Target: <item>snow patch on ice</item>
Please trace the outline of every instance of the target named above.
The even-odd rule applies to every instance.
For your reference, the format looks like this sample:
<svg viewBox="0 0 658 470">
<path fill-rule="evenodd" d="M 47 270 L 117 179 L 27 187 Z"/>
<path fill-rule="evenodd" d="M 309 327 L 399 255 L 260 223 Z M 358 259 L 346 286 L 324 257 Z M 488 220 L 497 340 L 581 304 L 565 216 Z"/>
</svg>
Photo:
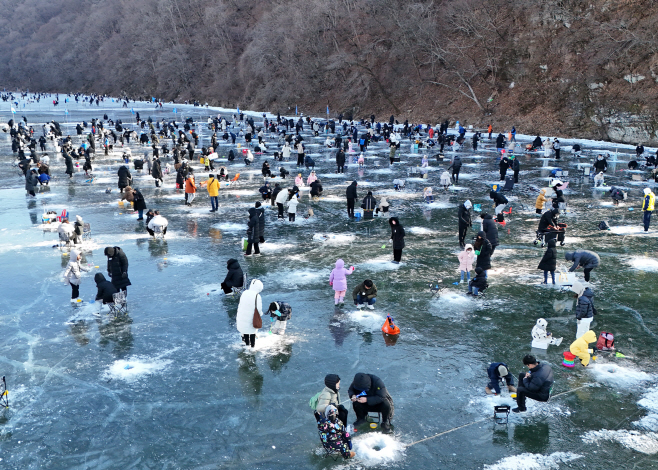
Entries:
<svg viewBox="0 0 658 470">
<path fill-rule="evenodd" d="M 385 257 L 376 258 L 365 262 L 358 264 L 358 268 L 367 269 L 374 271 L 398 270 L 404 263 L 397 264 L 393 263 L 391 259 L 387 256 Z"/>
<path fill-rule="evenodd" d="M 104 372 L 104 377 L 108 379 L 119 379 L 129 382 L 133 382 L 145 376 L 164 370 L 173 361 L 162 359 L 154 359 L 141 356 L 137 356 L 129 360 L 117 360 Z"/>
<path fill-rule="evenodd" d="M 298 270 L 296 271 L 289 272 L 283 275 L 279 272 L 276 276 L 276 282 L 281 285 L 288 287 L 292 287 L 300 285 L 311 284 L 318 282 L 322 278 L 329 278 L 329 271 L 322 271 Z"/>
<path fill-rule="evenodd" d="M 637 225 L 634 226 L 630 225 L 623 226 L 619 226 L 611 227 L 610 232 L 617 235 L 630 235 L 635 236 L 654 237 L 658 236 L 658 232 L 654 230 L 650 230 L 649 232 L 644 232 L 643 226 Z"/>
<path fill-rule="evenodd" d="M 363 309 L 352 312 L 348 314 L 349 318 L 354 322 L 357 323 L 365 329 L 369 331 L 376 331 L 380 330 L 385 321 L 385 317 L 368 309 Z"/>
<path fill-rule="evenodd" d="M 658 271 L 658 261 L 652 258 L 644 257 L 634 257 L 628 262 L 632 267 L 639 270 L 653 272 Z"/>
<path fill-rule="evenodd" d="M 644 433 L 638 431 L 622 430 L 608 430 L 604 429 L 599 431 L 589 431 L 582 436 L 583 443 L 598 443 L 602 441 L 615 441 L 625 447 L 642 453 L 651 455 L 658 453 L 658 434 L 652 432 Z"/>
<path fill-rule="evenodd" d="M 410 233 L 412 233 L 418 235 L 429 235 L 435 233 L 434 231 L 428 228 L 424 227 L 411 227 L 407 229 Z"/>
<path fill-rule="evenodd" d="M 444 209 L 457 207 L 457 205 L 455 204 L 450 203 L 442 201 L 435 201 L 424 206 L 432 209 Z"/>
<path fill-rule="evenodd" d="M 599 382 L 604 382 L 616 386 L 624 388 L 648 381 L 652 380 L 656 377 L 639 370 L 610 363 L 597 363 L 590 364 L 587 369 L 594 377 Z"/>
<path fill-rule="evenodd" d="M 648 415 L 633 423 L 635 425 L 653 431 L 658 431 L 658 386 L 656 386 L 643 395 L 642 399 L 638 400 L 638 404 L 649 411 Z"/>
<path fill-rule="evenodd" d="M 223 223 L 213 224 L 212 227 L 218 229 L 228 232 L 246 231 L 247 227 L 246 228 L 246 224 L 241 224 L 226 222 L 221 222 Z"/>
<path fill-rule="evenodd" d="M 526 453 L 521 454 L 504 458 L 498 462 L 492 465 L 485 465 L 483 470 L 541 470 L 558 469 L 561 463 L 569 462 L 583 457 L 582 455 L 569 452 L 556 452 L 549 455 Z"/>
<path fill-rule="evenodd" d="M 327 244 L 342 244 L 351 243 L 355 238 L 355 234 L 348 234 L 326 233 L 317 233 L 313 235 L 313 241 L 321 241 Z"/>
<path fill-rule="evenodd" d="M 260 352 L 262 356 L 271 356 L 284 353 L 287 346 L 293 344 L 297 341 L 297 337 L 285 334 L 281 335 L 269 333 L 270 322 L 269 317 L 263 317 L 263 329 L 258 332 L 257 335 L 254 348 L 248 348 L 241 342 L 234 344 L 235 348 L 249 352 Z"/>
<path fill-rule="evenodd" d="M 368 433 L 353 439 L 353 449 L 356 454 L 356 459 L 361 463 L 367 466 L 386 464 L 393 462 L 402 458 L 405 448 L 404 444 L 395 439 L 393 436 L 380 433 Z"/>
</svg>

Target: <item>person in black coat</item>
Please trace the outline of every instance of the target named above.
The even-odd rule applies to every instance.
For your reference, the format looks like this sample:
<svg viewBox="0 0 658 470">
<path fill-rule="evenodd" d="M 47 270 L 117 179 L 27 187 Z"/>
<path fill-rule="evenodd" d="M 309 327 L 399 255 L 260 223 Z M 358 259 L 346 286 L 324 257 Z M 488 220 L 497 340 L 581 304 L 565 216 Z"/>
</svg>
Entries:
<svg viewBox="0 0 658 470">
<path fill-rule="evenodd" d="M 71 155 L 67 152 L 65 151 L 63 155 L 63 156 L 65 160 L 66 167 L 66 171 L 65 173 L 69 175 L 70 178 L 72 178 L 74 172 L 73 161 Z"/>
<path fill-rule="evenodd" d="M 282 189 L 279 183 L 275 183 L 275 187 L 273 188 L 272 193 L 270 199 L 272 207 L 274 207 L 276 198 L 279 193 Z"/>
<path fill-rule="evenodd" d="M 108 258 L 107 271 L 113 285 L 117 288 L 127 293 L 127 286 L 132 285 L 128 277 L 128 260 L 123 250 L 119 247 L 106 247 L 104 251 L 105 256 Z"/>
<path fill-rule="evenodd" d="M 560 212 L 556 207 L 542 214 L 538 227 L 538 231 L 541 233 L 547 233 L 546 240 L 554 239 L 557 233 L 557 240 L 564 244 L 565 235 L 564 224 L 559 224 L 558 220 Z"/>
<path fill-rule="evenodd" d="M 458 184 L 459 173 L 463 163 L 462 162 L 461 158 L 459 156 L 455 156 L 451 164 L 447 169 L 447 171 L 451 169 L 452 167 L 452 179 L 454 183 L 454 184 Z"/>
<path fill-rule="evenodd" d="M 102 304 L 114 303 L 113 295 L 119 291 L 111 282 L 106 280 L 106 279 L 102 273 L 96 273 L 94 277 L 98 291 L 95 300 L 102 300 Z"/>
<path fill-rule="evenodd" d="M 392 217 L 388 220 L 391 227 L 391 239 L 393 247 L 393 252 L 394 258 L 393 263 L 398 264 L 400 263 L 402 252 L 402 250 L 405 246 L 404 238 L 405 236 L 405 231 L 399 221 L 397 217 Z"/>
<path fill-rule="evenodd" d="M 529 367 L 529 372 L 519 374 L 519 381 L 517 389 L 517 408 L 512 409 L 513 413 L 526 412 L 526 397 L 539 401 L 546 402 L 550 397 L 550 391 L 554 382 L 552 368 L 547 364 L 539 363 L 534 356 L 526 355 L 523 359 L 523 364 Z"/>
<path fill-rule="evenodd" d="M 506 204 L 510 201 L 501 193 L 492 190 L 489 194 L 490 199 L 492 199 L 494 203 L 495 213 L 496 216 L 499 216 L 504 209 Z M 497 221 L 502 221 L 502 215 Z"/>
<path fill-rule="evenodd" d="M 505 139 L 502 133 L 499 133 L 499 134 L 496 139 L 496 147 L 497 149 L 501 149 L 504 148 L 504 141 Z"/>
<path fill-rule="evenodd" d="M 244 274 L 242 269 L 239 264 L 238 260 L 234 259 L 229 259 L 227 262 L 227 266 L 228 272 L 224 280 L 221 284 L 221 288 L 222 288 L 225 294 L 230 294 L 235 286 L 236 288 L 243 287 L 244 283 Z"/>
<path fill-rule="evenodd" d="M 363 199 L 361 207 L 364 211 L 364 220 L 373 218 L 374 211 L 377 205 L 377 202 L 371 191 L 368 191 L 367 196 Z"/>
<path fill-rule="evenodd" d="M 151 176 L 155 179 L 155 184 L 158 188 L 163 182 L 163 175 L 161 167 L 161 163 L 158 157 L 154 155 L 151 172 Z"/>
<path fill-rule="evenodd" d="M 123 164 L 118 170 L 117 174 L 119 178 L 118 183 L 118 187 L 122 193 L 124 188 L 130 185 L 131 174 L 128 168 Z"/>
<path fill-rule="evenodd" d="M 394 403 L 383 382 L 379 377 L 371 374 L 357 373 L 353 381 L 348 390 L 348 396 L 352 402 L 357 419 L 354 424 L 355 427 L 365 424 L 368 412 L 372 411 L 381 413 L 381 428 L 386 433 L 391 432 L 390 422 L 394 415 Z"/>
<path fill-rule="evenodd" d="M 250 208 L 249 213 L 250 217 L 249 217 L 247 233 L 247 242 L 248 242 L 245 254 L 245 256 L 251 256 L 252 248 L 253 247 L 255 255 L 260 255 L 259 242 L 259 238 L 260 224 L 257 211 L 255 208 Z"/>
<path fill-rule="evenodd" d="M 481 267 L 476 267 L 475 272 L 475 276 L 469 283 L 467 295 L 477 296 L 482 293 L 487 289 L 488 285 L 486 273 Z"/>
<path fill-rule="evenodd" d="M 548 271 L 551 273 L 552 283 L 555 284 L 555 273 L 557 261 L 557 248 L 556 250 L 557 241 L 554 239 L 548 241 L 548 246 L 546 251 L 544 255 L 537 268 L 544 271 L 544 284 L 547 284 Z"/>
<path fill-rule="evenodd" d="M 491 246 L 491 256 L 494 252 L 499 243 L 497 226 L 493 219 L 491 215 L 483 212 L 480 216 L 482 220 L 482 229 L 486 235 L 486 237 L 489 242 Z"/>
<path fill-rule="evenodd" d="M 257 211 L 259 223 L 259 243 L 264 243 L 265 241 L 264 237 L 265 221 L 265 211 L 260 201 L 255 202 L 255 207 Z"/>
<path fill-rule="evenodd" d="M 459 243 L 462 250 L 465 246 L 465 238 L 468 230 L 472 225 L 472 219 L 470 209 L 472 206 L 470 200 L 466 200 L 463 204 L 459 206 L 458 213 L 459 235 Z"/>
<path fill-rule="evenodd" d="M 477 255 L 476 264 L 476 268 L 483 268 L 485 278 L 487 278 L 487 270 L 491 269 L 491 257 L 492 251 L 491 243 L 487 240 L 485 231 L 479 231 L 475 240 L 474 244 L 475 254 Z"/>
<path fill-rule="evenodd" d="M 543 143 L 543 142 L 540 136 L 537 136 L 533 141 L 531 150 L 536 150 L 542 147 Z"/>
<path fill-rule="evenodd" d="M 353 181 L 346 189 L 347 206 L 348 217 L 353 218 L 354 216 L 354 207 L 355 201 L 358 197 L 357 192 L 357 182 Z"/>
<path fill-rule="evenodd" d="M 138 212 L 138 216 L 137 220 L 143 220 L 143 211 L 147 209 L 144 197 L 140 191 L 136 187 L 133 191 L 133 208 Z"/>
<path fill-rule="evenodd" d="M 311 183 L 310 188 L 310 195 L 315 198 L 319 198 L 322 194 L 323 188 L 320 180 L 318 179 L 317 179 Z"/>
<path fill-rule="evenodd" d="M 513 170 L 514 178 L 514 183 L 518 183 L 518 177 L 520 170 L 520 163 L 518 158 L 513 156 L 512 155 L 512 159 L 511 166 Z"/>
<path fill-rule="evenodd" d="M 338 143 L 337 145 L 339 148 L 337 153 L 336 154 L 337 173 L 344 173 L 344 167 L 346 158 L 344 152 L 340 147 Z"/>
<path fill-rule="evenodd" d="M 510 164 L 509 159 L 505 156 L 503 157 L 502 157 L 499 163 L 499 165 L 500 181 L 504 181 L 507 170 L 508 169 L 510 168 Z"/>
</svg>

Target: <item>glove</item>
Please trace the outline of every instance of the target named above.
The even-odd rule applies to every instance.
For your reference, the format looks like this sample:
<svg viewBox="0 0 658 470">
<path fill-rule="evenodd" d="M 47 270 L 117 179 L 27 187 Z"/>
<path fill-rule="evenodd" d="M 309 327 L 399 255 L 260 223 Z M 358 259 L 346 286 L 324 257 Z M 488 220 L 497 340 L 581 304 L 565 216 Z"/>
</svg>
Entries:
<svg viewBox="0 0 658 470">
<path fill-rule="evenodd" d="M 354 268 L 356 267 L 352 266 L 350 267 L 351 271 L 354 271 L 356 269 Z"/>
<path fill-rule="evenodd" d="M 329 282 L 330 286 L 333 286 L 333 282 L 329 281 L 331 282 Z"/>
<path fill-rule="evenodd" d="M 277 311 L 271 312 L 278 317 L 282 316 L 281 315 L 280 311 L 276 310 Z"/>
<path fill-rule="evenodd" d="M 122 278 L 127 278 L 127 273 L 125 272 L 123 273 L 122 274 Z"/>
<path fill-rule="evenodd" d="M 478 256 L 480 255 L 481 251 L 479 250 L 475 250 L 474 253 Z"/>
</svg>

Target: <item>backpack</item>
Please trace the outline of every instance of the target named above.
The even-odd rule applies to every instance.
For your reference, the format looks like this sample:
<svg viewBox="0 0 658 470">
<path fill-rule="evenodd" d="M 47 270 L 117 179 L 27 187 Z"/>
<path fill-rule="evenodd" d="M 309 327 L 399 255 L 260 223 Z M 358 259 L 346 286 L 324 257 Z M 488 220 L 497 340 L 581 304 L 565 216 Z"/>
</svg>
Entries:
<svg viewBox="0 0 658 470">
<path fill-rule="evenodd" d="M 605 221 L 600 221 L 598 225 L 599 230 L 610 230 L 610 228 L 607 222 Z"/>
<path fill-rule="evenodd" d="M 602 332 L 601 333 L 597 341 L 597 345 L 596 346 L 598 350 L 610 350 L 614 349 L 614 336 L 612 333 Z"/>
<path fill-rule="evenodd" d="M 318 404 L 319 398 L 320 394 L 321 396 L 322 391 L 320 392 L 319 392 L 310 398 L 309 402 L 309 406 L 314 410 L 316 410 Z"/>
</svg>

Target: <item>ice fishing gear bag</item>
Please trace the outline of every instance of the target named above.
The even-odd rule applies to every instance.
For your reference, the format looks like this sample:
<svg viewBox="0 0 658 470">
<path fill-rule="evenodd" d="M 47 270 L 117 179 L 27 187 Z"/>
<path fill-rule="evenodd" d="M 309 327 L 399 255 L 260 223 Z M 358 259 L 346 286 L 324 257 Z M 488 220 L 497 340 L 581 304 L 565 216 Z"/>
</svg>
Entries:
<svg viewBox="0 0 658 470">
<path fill-rule="evenodd" d="M 597 341 L 597 350 L 610 350 L 614 349 L 614 336 L 612 333 L 602 332 L 601 333 Z"/>
<path fill-rule="evenodd" d="M 258 310 L 257 305 L 257 301 L 258 295 L 256 295 L 255 300 L 255 305 L 253 317 L 253 327 L 257 329 L 263 328 L 262 327 L 262 319 Z"/>
<path fill-rule="evenodd" d="M 600 221 L 598 225 L 599 230 L 610 230 L 610 228 L 607 222 L 605 221 Z"/>
</svg>

